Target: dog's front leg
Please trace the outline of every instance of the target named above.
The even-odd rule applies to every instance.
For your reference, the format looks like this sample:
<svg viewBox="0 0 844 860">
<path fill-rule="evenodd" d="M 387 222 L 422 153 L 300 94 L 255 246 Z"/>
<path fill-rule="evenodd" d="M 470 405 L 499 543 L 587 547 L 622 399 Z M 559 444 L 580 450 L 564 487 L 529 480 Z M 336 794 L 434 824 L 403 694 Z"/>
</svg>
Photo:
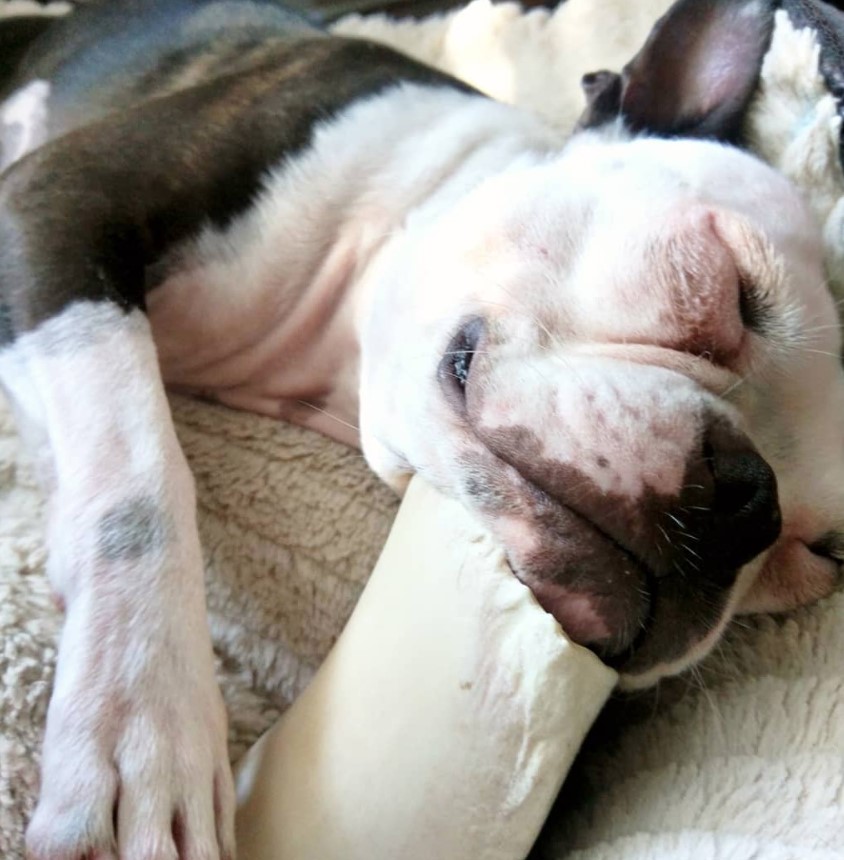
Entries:
<svg viewBox="0 0 844 860">
<path fill-rule="evenodd" d="M 47 464 L 53 476 L 49 519 L 50 577 L 67 610 L 43 750 L 41 798 L 28 835 L 28 847 L 35 858 L 215 858 L 231 852 L 231 787 L 226 750 L 226 717 L 215 679 L 205 611 L 200 550 L 195 522 L 193 484 L 170 419 L 147 321 L 139 310 L 128 313 L 107 302 L 80 302 L 17 340 L 1 361 L 18 365 L 12 388 L 18 406 L 42 421 L 48 437 Z"/>
<path fill-rule="evenodd" d="M 13 334 L 0 351 L 0 375 L 27 432 L 38 447 L 49 488 L 49 574 L 66 614 L 43 750 L 41 796 L 26 838 L 34 860 L 195 860 L 214 860 L 233 856 L 233 791 L 226 750 L 226 715 L 215 677 L 204 599 L 202 570 L 192 478 L 174 432 L 147 317 L 117 290 L 109 255 L 89 249 L 58 247 L 43 214 L 33 215 L 22 201 L 37 193 L 30 179 L 21 198 L 13 189 L 0 200 L 0 283 Z M 93 233 L 99 242 L 112 235 L 106 230 Z"/>
</svg>

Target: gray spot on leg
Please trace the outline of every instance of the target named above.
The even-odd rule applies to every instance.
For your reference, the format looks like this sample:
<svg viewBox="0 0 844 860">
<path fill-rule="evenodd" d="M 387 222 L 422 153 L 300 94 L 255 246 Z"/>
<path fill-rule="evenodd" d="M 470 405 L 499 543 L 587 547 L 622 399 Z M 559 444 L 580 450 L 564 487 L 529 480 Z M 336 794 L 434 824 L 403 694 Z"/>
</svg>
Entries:
<svg viewBox="0 0 844 860">
<path fill-rule="evenodd" d="M 15 331 L 12 319 L 12 311 L 10 305 L 6 302 L 0 301 L 0 348 L 10 344 L 14 339 L 15 335 Z"/>
<path fill-rule="evenodd" d="M 110 562 L 135 560 L 161 549 L 169 539 L 169 520 L 151 496 L 136 496 L 125 500 L 105 514 L 100 521 L 97 539 L 97 553 L 100 558 Z"/>
</svg>

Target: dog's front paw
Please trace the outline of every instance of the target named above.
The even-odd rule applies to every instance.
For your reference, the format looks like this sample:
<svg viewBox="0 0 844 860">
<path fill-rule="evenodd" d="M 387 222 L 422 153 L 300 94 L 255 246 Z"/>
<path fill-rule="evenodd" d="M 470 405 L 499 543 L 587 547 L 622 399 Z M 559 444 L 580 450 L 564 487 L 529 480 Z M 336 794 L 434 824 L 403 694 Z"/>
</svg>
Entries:
<svg viewBox="0 0 844 860">
<path fill-rule="evenodd" d="M 226 747 L 226 713 L 213 673 L 210 646 L 187 648 L 182 643 L 150 643 L 151 637 L 128 637 L 117 625 L 109 635 L 79 637 L 70 618 L 65 631 L 43 749 L 41 796 L 27 833 L 27 854 L 34 860 L 230 860 L 234 857 L 234 794 Z M 188 637 L 198 646 L 199 637 Z"/>
</svg>

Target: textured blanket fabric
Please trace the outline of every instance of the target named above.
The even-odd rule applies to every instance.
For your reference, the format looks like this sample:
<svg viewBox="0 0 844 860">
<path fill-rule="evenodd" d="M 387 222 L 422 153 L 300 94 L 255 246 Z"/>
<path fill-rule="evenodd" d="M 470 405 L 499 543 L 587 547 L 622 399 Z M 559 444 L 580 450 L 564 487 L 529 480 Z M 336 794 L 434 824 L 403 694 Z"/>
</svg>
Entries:
<svg viewBox="0 0 844 860">
<path fill-rule="evenodd" d="M 841 856 L 844 843 L 844 598 L 838 597 L 784 619 L 744 619 L 692 682 L 674 682 L 659 694 L 608 708 L 573 773 L 537 856 L 594 860 L 686 858 L 697 860 L 816 860 Z M 207 405 L 176 399 L 173 403 L 181 438 L 196 474 L 210 609 L 220 677 L 231 714 L 231 754 L 236 759 L 309 680 L 347 618 L 388 531 L 396 502 L 368 471 L 359 454 L 304 431 Z M 377 18 L 346 20 L 338 30 L 380 38 L 458 74 L 497 97 L 526 105 L 567 130 L 581 108 L 577 82 L 582 72 L 602 67 L 617 68 L 634 52 L 669 0 L 571 0 L 553 14 L 479 2 L 456 14 L 419 23 L 393 23 Z M 22 831 L 36 794 L 38 755 L 61 621 L 44 575 L 43 499 L 4 405 L 0 418 L 0 858 L 22 858 Z M 838 125 L 817 75 L 817 51 L 810 37 L 793 33 L 781 19 L 766 69 L 765 89 L 754 117 L 754 137 L 761 151 L 804 186 L 827 230 L 831 274 L 837 275 L 842 247 L 839 213 L 844 184 L 836 157 Z M 7 14 L 22 8 L 16 1 L 0 6 Z"/>
</svg>

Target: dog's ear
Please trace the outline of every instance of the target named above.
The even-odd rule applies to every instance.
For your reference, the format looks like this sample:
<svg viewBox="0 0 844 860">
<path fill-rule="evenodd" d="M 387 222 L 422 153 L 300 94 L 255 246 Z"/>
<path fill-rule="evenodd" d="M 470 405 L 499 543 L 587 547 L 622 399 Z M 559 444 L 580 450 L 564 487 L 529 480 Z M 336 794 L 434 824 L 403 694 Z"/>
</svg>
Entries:
<svg viewBox="0 0 844 860">
<path fill-rule="evenodd" d="M 588 74 L 583 82 L 588 106 L 580 122 L 581 127 L 595 127 L 613 116 L 621 116 L 632 131 L 645 131 L 667 136 L 705 137 L 732 140 L 738 136 L 744 112 L 755 90 L 763 57 L 769 47 L 774 22 L 775 0 L 678 0 L 656 24 L 642 49 L 625 67 L 620 77 L 607 73 Z"/>
<path fill-rule="evenodd" d="M 580 82 L 586 99 L 587 106 L 578 121 L 578 128 L 594 128 L 603 125 L 619 116 L 623 87 L 623 80 L 621 75 L 606 70 L 585 74 Z"/>
</svg>

